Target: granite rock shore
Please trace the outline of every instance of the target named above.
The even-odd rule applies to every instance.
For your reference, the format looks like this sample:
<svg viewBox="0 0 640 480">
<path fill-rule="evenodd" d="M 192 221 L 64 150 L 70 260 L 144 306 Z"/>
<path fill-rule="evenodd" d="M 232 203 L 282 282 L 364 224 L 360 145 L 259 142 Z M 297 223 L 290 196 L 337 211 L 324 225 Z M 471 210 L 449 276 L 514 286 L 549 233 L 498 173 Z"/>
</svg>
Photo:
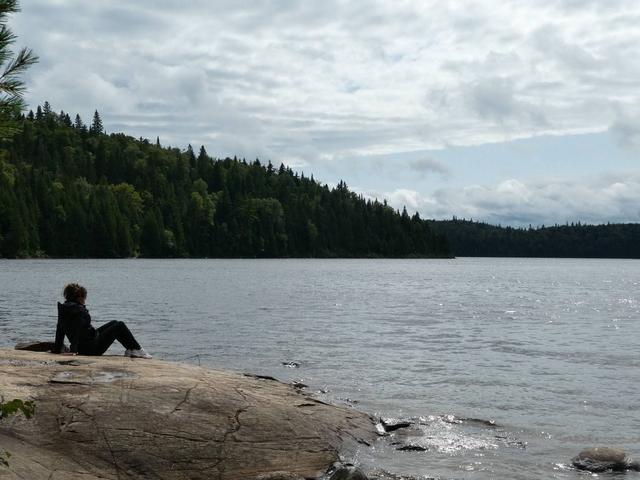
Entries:
<svg viewBox="0 0 640 480">
<path fill-rule="evenodd" d="M 31 420 L 18 415 L 3 420 L 0 424 L 0 450 L 10 451 L 9 467 L 0 467 L 0 479 L 59 480 L 135 479 L 248 480 L 278 472 L 307 479 L 321 478 L 332 464 L 354 453 L 360 444 L 371 444 L 377 437 L 374 418 L 353 409 L 326 404 L 286 384 L 267 378 L 157 360 L 144 360 L 113 356 L 87 357 L 0 349 L 0 394 L 6 400 L 14 399 L 33 400 L 37 408 Z"/>
</svg>

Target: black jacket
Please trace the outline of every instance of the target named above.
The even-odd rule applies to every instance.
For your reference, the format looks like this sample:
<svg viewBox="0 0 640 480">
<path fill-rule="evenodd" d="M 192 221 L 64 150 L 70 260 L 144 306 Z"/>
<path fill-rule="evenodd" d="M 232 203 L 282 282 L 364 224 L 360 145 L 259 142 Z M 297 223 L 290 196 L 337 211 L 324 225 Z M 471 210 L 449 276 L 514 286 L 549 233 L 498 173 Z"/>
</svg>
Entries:
<svg viewBox="0 0 640 480">
<path fill-rule="evenodd" d="M 63 304 L 58 303 L 58 320 L 54 347 L 53 352 L 58 353 L 62 352 L 65 334 L 69 339 L 70 343 L 70 351 L 74 353 L 83 352 L 89 345 L 96 336 L 96 331 L 91 324 L 91 318 L 88 311 L 84 305 L 74 302 L 68 301 Z"/>
</svg>

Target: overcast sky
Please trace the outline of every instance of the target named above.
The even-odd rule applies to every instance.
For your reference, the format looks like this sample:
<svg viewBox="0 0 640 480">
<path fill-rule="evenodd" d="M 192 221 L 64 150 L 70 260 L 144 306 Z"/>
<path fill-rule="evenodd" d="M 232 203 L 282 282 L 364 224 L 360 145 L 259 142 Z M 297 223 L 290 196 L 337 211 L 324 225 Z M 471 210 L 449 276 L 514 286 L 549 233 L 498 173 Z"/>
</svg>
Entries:
<svg viewBox="0 0 640 480">
<path fill-rule="evenodd" d="M 333 186 L 342 178 L 354 190 L 431 218 L 462 217 L 514 225 L 584 222 L 639 222 L 640 210 L 640 3 L 636 0 L 490 0 L 474 1 L 332 0 L 312 1 L 150 0 L 94 2 L 83 0 L 22 0 L 22 12 L 11 21 L 21 44 L 34 48 L 41 62 L 29 71 L 27 101 L 33 108 L 48 99 L 54 109 L 80 114 L 88 122 L 97 108 L 109 133 L 121 131 L 182 148 L 203 145 L 213 157 L 235 156 L 282 162 Z"/>
</svg>

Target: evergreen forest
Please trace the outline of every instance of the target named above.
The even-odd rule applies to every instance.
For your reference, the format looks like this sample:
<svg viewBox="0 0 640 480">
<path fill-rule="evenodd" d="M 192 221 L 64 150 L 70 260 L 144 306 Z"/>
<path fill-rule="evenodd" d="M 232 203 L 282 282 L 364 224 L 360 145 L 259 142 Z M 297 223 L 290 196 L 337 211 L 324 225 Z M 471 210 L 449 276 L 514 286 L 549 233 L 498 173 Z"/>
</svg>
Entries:
<svg viewBox="0 0 640 480">
<path fill-rule="evenodd" d="M 211 158 L 202 146 L 197 154 L 190 145 L 186 150 L 161 146 L 159 138 L 154 142 L 117 133 L 107 134 L 97 110 L 89 125 L 63 111 L 55 114 L 48 102 L 24 116 L 22 74 L 39 59 L 28 47 L 12 52 L 16 37 L 8 26 L 8 16 L 19 11 L 18 0 L 0 1 L 0 210 L 0 258 L 55 257 L 367 257 L 430 257 L 475 256 L 640 258 L 640 224 L 570 225 L 530 228 L 511 228 L 464 220 L 432 221 L 392 209 L 387 203 L 364 198 L 350 191 L 342 180 L 334 189 L 281 164 L 277 169 L 269 162 Z"/>
<path fill-rule="evenodd" d="M 158 138 L 155 142 L 118 133 L 106 134 L 98 111 L 87 126 L 78 115 L 54 112 L 46 101 L 42 108 L 14 118 L 15 134 L 0 143 L 0 258 L 50 257 L 109 258 L 136 257 L 245 257 L 249 258 L 302 257 L 423 257 L 478 256 L 501 257 L 640 258 L 640 224 L 583 225 L 579 224 L 532 228 L 504 227 L 464 220 L 426 220 L 353 193 L 342 180 L 334 189 L 283 165 L 233 158 L 218 159 L 210 157 L 202 146 L 199 150 L 162 147 Z"/>
<path fill-rule="evenodd" d="M 640 223 L 595 225 L 575 224 L 521 228 L 503 227 L 473 221 L 453 219 L 446 221 L 437 221 L 432 224 L 433 228 L 447 237 L 452 252 L 457 256 L 482 257 L 536 257 L 579 258 L 640 258 Z"/>
<path fill-rule="evenodd" d="M 210 157 L 202 146 L 197 153 L 190 146 L 185 150 L 162 147 L 159 140 L 136 139 L 120 133 L 106 134 L 98 111 L 88 126 L 78 115 L 73 118 L 64 111 L 57 113 L 47 103 L 26 115 L 19 114 L 15 121 L 20 127 L 11 139 L 2 143 L 0 150 L 0 257 L 241 257 L 445 257 L 451 255 L 446 239 L 416 214 L 400 213 L 383 202 L 367 200 L 350 191 L 343 181 L 333 189 L 282 165 L 233 158 L 217 159 Z"/>
</svg>

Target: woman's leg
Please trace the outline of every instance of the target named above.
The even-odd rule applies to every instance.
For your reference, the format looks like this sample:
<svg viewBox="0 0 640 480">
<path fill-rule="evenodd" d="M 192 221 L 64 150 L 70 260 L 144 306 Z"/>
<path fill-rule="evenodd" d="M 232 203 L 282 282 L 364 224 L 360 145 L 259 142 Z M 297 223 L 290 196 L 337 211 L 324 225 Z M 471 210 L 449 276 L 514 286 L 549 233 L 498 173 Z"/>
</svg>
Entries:
<svg viewBox="0 0 640 480">
<path fill-rule="evenodd" d="M 98 333 L 103 332 L 106 330 L 110 329 L 113 326 L 119 322 L 114 320 L 112 321 L 110 321 L 101 326 L 96 329 Z"/>
<path fill-rule="evenodd" d="M 124 322 L 120 321 L 111 321 L 97 329 L 98 335 L 94 342 L 93 355 L 103 355 L 115 340 L 119 341 L 126 349 L 133 350 L 140 349 L 140 346 Z"/>
</svg>

